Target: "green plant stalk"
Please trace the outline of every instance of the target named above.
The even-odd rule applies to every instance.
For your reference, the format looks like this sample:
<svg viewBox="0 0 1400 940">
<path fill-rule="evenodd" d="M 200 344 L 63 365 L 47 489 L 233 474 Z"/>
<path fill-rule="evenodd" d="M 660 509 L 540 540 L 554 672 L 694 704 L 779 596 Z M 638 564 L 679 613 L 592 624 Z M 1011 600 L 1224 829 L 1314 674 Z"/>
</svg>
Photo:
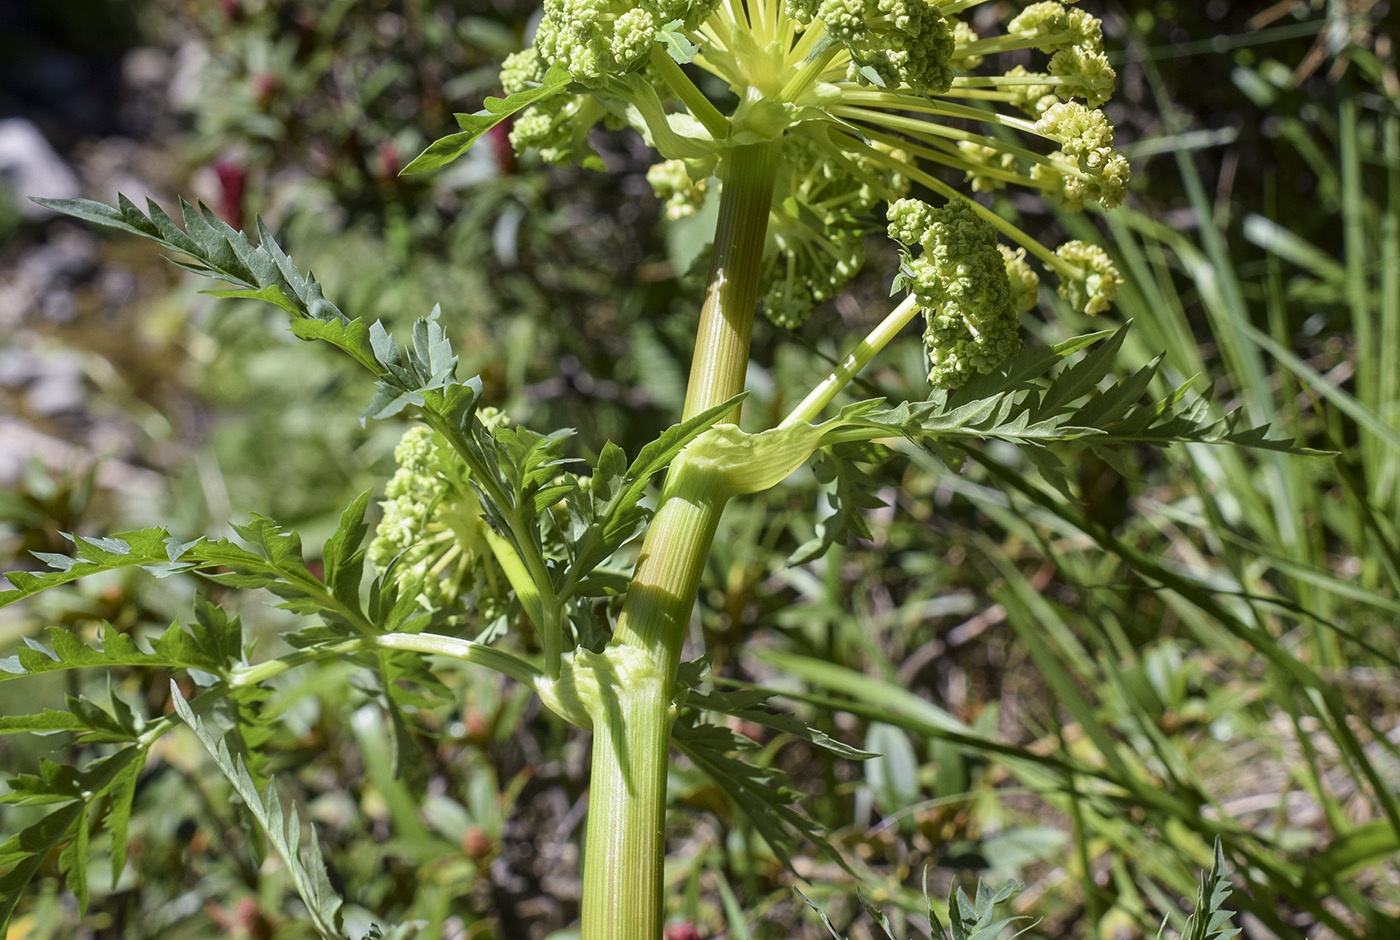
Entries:
<svg viewBox="0 0 1400 940">
<path fill-rule="evenodd" d="M 583 878 L 582 940 L 656 940 L 662 936 L 664 913 L 664 832 L 666 787 L 672 719 L 672 684 L 653 674 L 644 680 L 634 676 L 603 709 L 610 714 L 595 717 Z"/>
<path fill-rule="evenodd" d="M 838 366 L 801 401 L 780 424 L 779 428 L 788 428 L 800 423 L 813 421 L 821 412 L 854 378 L 920 311 L 915 297 L 911 294 L 903 301 L 840 362 Z"/>
<path fill-rule="evenodd" d="M 717 107 L 698 89 L 667 51 L 657 44 L 653 49 L 650 61 L 671 89 L 708 131 L 718 140 L 723 140 L 730 132 L 730 122 Z"/>
<path fill-rule="evenodd" d="M 736 147 L 721 163 L 722 192 L 704 303 L 702 307 L 683 412 L 683 420 L 726 401 L 743 391 L 747 366 L 762 255 L 777 165 L 777 142 Z M 738 422 L 738 408 L 730 418 Z"/>
<path fill-rule="evenodd" d="M 658 510 L 649 528 L 606 657 L 618 665 L 618 676 L 597 675 L 603 700 L 594 711 L 590 798 L 585 849 L 582 940 L 658 940 L 664 917 L 664 828 L 667 774 L 676 672 L 690 614 L 722 510 L 730 494 L 715 470 L 688 462 L 682 454 L 669 469 Z M 762 255 L 777 166 L 776 142 L 737 147 L 721 166 L 723 186 L 710 275 L 700 319 L 684 413 L 688 417 L 740 394 L 744 387 Z"/>
</svg>

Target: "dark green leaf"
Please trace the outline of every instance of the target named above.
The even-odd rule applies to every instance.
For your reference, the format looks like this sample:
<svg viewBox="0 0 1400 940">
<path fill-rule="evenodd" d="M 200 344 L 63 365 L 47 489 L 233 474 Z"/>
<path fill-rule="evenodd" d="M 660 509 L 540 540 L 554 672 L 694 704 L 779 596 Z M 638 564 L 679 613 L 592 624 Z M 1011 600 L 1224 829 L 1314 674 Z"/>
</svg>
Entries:
<svg viewBox="0 0 1400 940">
<path fill-rule="evenodd" d="M 1188 920 L 1182 940 L 1232 940 L 1241 933 L 1241 929 L 1232 927 L 1230 921 L 1234 913 L 1224 908 L 1232 889 L 1221 843 L 1217 837 L 1214 847 L 1214 857 L 1210 872 L 1203 880 L 1198 890 L 1195 910 Z"/>
<path fill-rule="evenodd" d="M 295 809 L 285 811 L 274 780 L 269 780 L 262 792 L 258 791 L 241 757 L 234 759 L 224 741 L 216 740 L 187 704 L 176 685 L 171 682 L 172 701 L 177 714 L 194 732 L 259 824 L 286 867 L 315 927 L 326 940 L 339 940 L 343 937 L 340 908 L 344 904 L 330 883 L 313 826 L 305 860 L 300 851 L 302 836 L 301 820 Z"/>
<path fill-rule="evenodd" d="M 875 443 L 861 442 L 850 444 L 838 444 L 818 452 L 812 469 L 821 483 L 836 482 L 836 487 L 828 498 L 834 512 L 822 521 L 819 536 L 803 544 L 787 560 L 788 565 L 802 565 L 823 556 L 833 545 L 842 544 L 853 538 L 871 539 L 871 534 L 862 512 L 885 505 L 879 496 L 880 482 L 860 465 L 881 463 L 889 454 L 888 449 Z"/>
<path fill-rule="evenodd" d="M 764 707 L 772 696 L 768 691 L 746 690 L 726 692 L 711 691 L 703 692 L 692 690 L 686 698 L 686 706 L 727 714 L 809 742 L 844 759 L 865 760 L 880 756 L 878 752 L 862 750 L 843 743 L 810 726 L 791 715 L 768 711 Z"/>
<path fill-rule="evenodd" d="M 195 207 L 181 200 L 182 217 L 187 231 L 181 231 L 160 207 L 148 200 L 148 219 L 125 197 L 119 195 L 117 209 L 88 200 L 35 200 L 41 204 L 85 221 L 149 238 L 166 248 L 194 259 L 194 263 L 175 261 L 181 267 L 201 275 L 238 284 L 243 290 L 210 292 L 217 296 L 246 297 L 269 301 L 297 316 L 320 321 L 346 321 L 344 315 L 324 297 L 320 286 L 310 274 L 302 274 L 280 248 L 260 218 L 257 223 L 260 244 L 255 248 L 244 233 L 235 231 L 205 206 Z"/>
<path fill-rule="evenodd" d="M 673 733 L 673 743 L 725 793 L 753 824 L 785 867 L 792 869 L 790 853 L 799 839 L 805 838 L 821 848 L 845 868 L 845 861 L 823 836 L 820 826 L 794 806 L 802 794 L 780 784 L 781 772 L 754 764 L 742 756 L 755 750 L 754 743 L 724 727 L 698 722 L 696 710 L 685 710 L 677 721 Z"/>
<path fill-rule="evenodd" d="M 71 838 L 83 815 L 83 803 L 73 802 L 56 810 L 20 832 L 0 846 L 0 868 L 13 865 L 0 879 L 0 931 L 8 931 L 11 916 L 27 885 L 52 850 Z"/>
<path fill-rule="evenodd" d="M 667 466 L 683 448 L 728 413 L 743 399 L 741 395 L 668 428 L 660 437 L 643 447 L 634 461 L 623 471 L 625 457 L 620 448 L 610 445 L 604 447 L 592 479 L 591 502 L 591 518 L 573 547 L 574 559 L 560 592 L 563 596 L 577 589 L 584 578 L 628 540 L 641 532 L 650 512 L 639 504 L 652 478 Z"/>
<path fill-rule="evenodd" d="M 360 601 L 360 585 L 363 578 L 365 552 L 362 546 L 368 529 L 364 519 L 371 493 L 365 490 L 341 514 L 337 529 L 323 547 L 324 583 L 330 587 L 334 596 L 347 608 L 359 613 Z"/>
</svg>

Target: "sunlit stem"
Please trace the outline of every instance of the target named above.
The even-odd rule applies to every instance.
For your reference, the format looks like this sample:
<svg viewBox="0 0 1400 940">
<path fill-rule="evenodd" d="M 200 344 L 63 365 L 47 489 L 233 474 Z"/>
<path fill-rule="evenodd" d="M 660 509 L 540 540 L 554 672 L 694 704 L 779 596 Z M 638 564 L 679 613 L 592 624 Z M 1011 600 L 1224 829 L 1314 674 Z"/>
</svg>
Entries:
<svg viewBox="0 0 1400 940">
<path fill-rule="evenodd" d="M 1071 32 L 1064 31 L 1059 33 L 1026 38 L 1017 36 L 1003 35 L 980 40 L 959 47 L 958 51 L 960 55 L 992 55 L 998 53 L 1028 49 L 1054 48 L 1074 42 L 1075 37 Z"/>
<path fill-rule="evenodd" d="M 692 114 L 717 141 L 728 137 L 730 130 L 729 120 L 695 85 L 666 50 L 659 44 L 652 49 L 651 62 L 671 89 Z"/>
<path fill-rule="evenodd" d="M 821 412 L 920 311 L 915 298 L 911 295 L 903 301 L 841 361 L 839 365 L 808 394 L 779 425 L 781 429 L 814 421 Z"/>
<path fill-rule="evenodd" d="M 716 470 L 680 458 L 673 460 L 604 659 L 652 667 L 629 670 L 626 683 L 614 683 L 607 706 L 593 717 L 591 784 L 584 866 L 583 940 L 658 940 L 664 911 L 664 827 L 670 734 L 678 662 L 699 585 L 724 506 L 731 493 Z M 709 281 L 701 313 L 684 412 L 687 417 L 724 403 L 743 391 L 768 218 L 777 168 L 776 142 L 736 147 L 721 164 L 722 193 Z M 599 675 L 599 688 L 608 693 L 607 677 Z"/>
<path fill-rule="evenodd" d="M 582 940 L 660 940 L 664 921 L 664 833 L 666 782 L 669 766 L 672 690 L 667 683 L 651 680 L 616 689 L 607 720 L 600 715 L 594 719 L 591 770 L 583 872 Z"/>
<path fill-rule="evenodd" d="M 757 299 L 759 277 L 777 165 L 777 143 L 773 142 L 735 147 L 721 164 L 722 187 L 711 267 L 698 327 L 683 414 L 686 419 L 728 400 L 743 391 Z M 737 422 L 737 409 L 730 419 Z"/>
</svg>

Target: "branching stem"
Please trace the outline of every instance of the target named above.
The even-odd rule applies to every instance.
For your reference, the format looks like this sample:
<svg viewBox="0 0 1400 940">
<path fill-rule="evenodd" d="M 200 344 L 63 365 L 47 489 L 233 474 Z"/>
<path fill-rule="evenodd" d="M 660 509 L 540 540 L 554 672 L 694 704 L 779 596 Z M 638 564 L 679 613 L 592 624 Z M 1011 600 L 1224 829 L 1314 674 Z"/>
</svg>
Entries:
<svg viewBox="0 0 1400 940">
<path fill-rule="evenodd" d="M 728 492 L 715 470 L 686 461 L 684 454 L 673 461 L 605 658 L 628 664 L 627 681 L 609 689 L 606 675 L 597 677 L 607 705 L 593 716 L 591 785 L 585 854 L 582 940 L 657 940 L 662 931 L 666 781 L 677 666 L 696 594 Z M 743 391 L 766 231 L 777 166 L 776 142 L 736 147 L 721 166 L 723 184 L 712 266 L 700 321 L 684 413 L 686 418 L 727 401 Z M 639 658 L 649 669 L 634 668 Z"/>
<path fill-rule="evenodd" d="M 695 85 L 669 53 L 657 44 L 651 54 L 651 63 L 660 73 L 671 89 L 716 140 L 724 140 L 730 133 L 730 122 L 724 115 Z"/>
<path fill-rule="evenodd" d="M 806 396 L 780 424 L 779 428 L 788 428 L 801 423 L 813 421 L 834 398 L 920 311 L 916 299 L 911 294 L 892 310 L 890 314 L 847 355 L 833 371 Z"/>
</svg>

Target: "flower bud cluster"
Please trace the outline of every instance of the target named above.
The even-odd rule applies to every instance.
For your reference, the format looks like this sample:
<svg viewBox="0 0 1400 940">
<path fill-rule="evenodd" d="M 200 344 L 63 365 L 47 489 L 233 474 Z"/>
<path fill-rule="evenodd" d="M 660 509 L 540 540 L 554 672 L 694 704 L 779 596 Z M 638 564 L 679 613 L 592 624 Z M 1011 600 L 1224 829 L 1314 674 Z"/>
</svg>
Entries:
<svg viewBox="0 0 1400 940">
<path fill-rule="evenodd" d="M 1103 49 L 1103 39 L 1100 21 L 1082 9 L 1068 7 L 1063 3 L 1048 0 L 1031 4 L 1008 24 L 1007 33 L 1026 41 L 1039 51 L 1052 54 L 1048 67 L 1049 74 L 1055 79 L 1055 93 L 1064 98 L 1081 97 L 1092 107 L 1097 107 L 1109 99 L 1115 90 L 1116 74 L 1109 64 Z"/>
<path fill-rule="evenodd" d="M 391 573 L 396 582 L 417 591 L 426 607 L 436 609 L 453 606 L 474 594 L 478 612 L 489 622 L 504 606 L 507 586 L 497 569 L 485 537 L 481 507 L 466 468 L 448 444 L 430 428 L 415 426 L 406 431 L 393 452 L 399 467 L 388 482 L 382 503 L 383 516 L 366 555 L 378 571 Z M 506 422 L 505 415 L 485 407 L 477 416 L 486 424 Z"/>
<path fill-rule="evenodd" d="M 1114 91 L 1116 76 L 1105 55 L 1102 23 L 1072 1 L 1036 0 L 1011 17 L 1000 33 L 970 12 L 986 0 L 547 0 L 533 49 L 510 59 L 502 75 L 509 92 L 539 85 L 551 65 L 567 68 L 576 82 L 517 119 L 511 139 L 561 161 L 590 153 L 585 134 L 602 120 L 631 123 L 663 156 L 647 175 L 672 220 L 692 214 L 715 192 L 731 147 L 777 143 L 779 166 L 760 271 L 760 307 L 774 323 L 796 328 L 816 305 L 837 295 L 865 262 L 865 242 L 881 202 L 891 204 L 892 234 L 923 253 L 908 260 L 907 277 L 930 314 L 929 342 L 935 382 L 952 387 L 998 363 L 1019 345 L 1014 314 L 1035 304 L 1039 283 L 1028 256 L 1059 276 L 1061 294 L 1086 313 L 1106 308 L 1119 280 L 1105 254 L 1074 242 L 1055 253 L 972 199 L 977 194 L 1024 186 L 1075 212 L 1092 202 L 1111 209 L 1126 198 L 1129 164 L 1114 148 L 1114 126 L 1100 107 Z M 913 183 L 945 201 L 934 218 L 899 201 Z M 694 78 L 698 70 L 725 84 L 735 104 L 727 115 Z M 1042 66 L 1023 61 L 996 71 L 999 56 L 1029 50 L 1050 57 Z M 944 177 L 949 170 L 964 177 L 972 193 L 958 192 Z"/>
<path fill-rule="evenodd" d="M 1101 110 L 1092 110 L 1077 102 L 1061 102 L 1050 106 L 1036 124 L 1036 131 L 1061 145 L 1051 158 L 1070 161 L 1083 175 L 1066 174 L 1046 165 L 1038 165 L 1032 169 L 1032 176 L 1058 195 L 1067 208 L 1078 211 L 1086 201 L 1097 201 L 1107 208 L 1113 208 L 1122 202 L 1130 173 L 1126 159 L 1113 148 L 1113 126 Z"/>
<path fill-rule="evenodd" d="M 903 274 L 926 319 L 924 341 L 930 364 L 929 380 L 935 387 L 958 388 L 974 375 L 988 373 L 1014 356 L 1021 346 L 1018 304 L 1023 303 L 1032 274 L 1021 256 L 1003 254 L 995 229 L 966 202 L 958 199 L 936 208 L 919 200 L 906 198 L 889 205 L 889 236 L 909 248 L 920 247 L 921 255 L 907 254 Z M 1014 294 L 1008 267 L 1015 267 L 1016 287 Z"/>
</svg>

